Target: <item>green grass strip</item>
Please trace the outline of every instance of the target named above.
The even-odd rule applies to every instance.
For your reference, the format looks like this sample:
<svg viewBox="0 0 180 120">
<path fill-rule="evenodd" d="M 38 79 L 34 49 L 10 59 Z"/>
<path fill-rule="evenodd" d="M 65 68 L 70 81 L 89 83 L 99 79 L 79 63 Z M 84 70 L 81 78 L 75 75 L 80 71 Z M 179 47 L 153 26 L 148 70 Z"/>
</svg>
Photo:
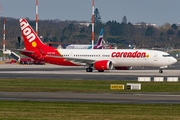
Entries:
<svg viewBox="0 0 180 120">
<path fill-rule="evenodd" d="M 53 120 L 113 120 L 166 120 L 175 120 L 180 119 L 180 105 L 178 104 L 172 105 L 174 104 L 121 104 L 99 103 L 87 103 L 65 102 L 41 102 L 19 101 L 0 101 L 0 119 L 5 120 Z M 51 79 L 23 79 L 18 78 L 14 79 L 0 79 L 0 91 L 19 92 L 59 92 L 63 91 L 78 92 L 94 92 L 92 93 L 101 92 L 117 93 L 122 92 L 167 92 L 180 93 L 180 82 L 141 82 L 142 90 L 138 91 L 122 90 L 110 90 L 110 84 L 122 84 L 126 85 L 128 83 L 140 83 L 136 81 L 111 80 L 108 81 L 104 80 L 73 80 Z"/>
<path fill-rule="evenodd" d="M 126 89 L 126 84 L 129 83 L 140 83 L 140 82 L 134 81 L 113 80 L 72 80 L 52 79 L 23 79 L 18 78 L 14 79 L 0 79 L 0 91 L 11 92 L 65 92 L 63 91 L 72 92 L 98 92 L 109 93 L 113 92 L 117 93 L 122 92 L 170 92 L 179 93 L 180 91 L 180 82 L 141 82 L 141 89 L 141 90 L 132 91 Z M 111 90 L 110 88 L 110 84 L 123 84 L 125 85 L 125 89 L 123 90 Z"/>
<path fill-rule="evenodd" d="M 0 119 L 3 120 L 179 120 L 180 118 L 180 105 L 162 104 L 119 104 L 97 103 L 86 103 L 64 102 L 40 102 L 20 101 L 0 101 Z"/>
</svg>

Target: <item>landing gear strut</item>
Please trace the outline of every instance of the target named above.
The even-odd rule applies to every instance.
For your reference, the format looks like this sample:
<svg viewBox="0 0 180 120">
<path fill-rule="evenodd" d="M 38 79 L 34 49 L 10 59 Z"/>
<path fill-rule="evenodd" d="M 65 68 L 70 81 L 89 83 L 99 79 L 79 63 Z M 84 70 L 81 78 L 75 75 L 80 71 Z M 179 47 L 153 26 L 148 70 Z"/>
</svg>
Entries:
<svg viewBox="0 0 180 120">
<path fill-rule="evenodd" d="M 160 67 L 159 72 L 159 73 L 163 73 L 163 71 Z"/>
</svg>

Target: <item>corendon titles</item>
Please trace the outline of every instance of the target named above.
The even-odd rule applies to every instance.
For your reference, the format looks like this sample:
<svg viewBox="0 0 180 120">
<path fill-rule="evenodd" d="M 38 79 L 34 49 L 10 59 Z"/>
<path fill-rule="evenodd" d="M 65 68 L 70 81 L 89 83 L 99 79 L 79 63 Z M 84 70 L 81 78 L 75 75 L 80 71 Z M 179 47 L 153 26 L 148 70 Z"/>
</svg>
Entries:
<svg viewBox="0 0 180 120">
<path fill-rule="evenodd" d="M 146 52 L 140 52 L 136 51 L 134 52 L 113 52 L 111 55 L 112 58 L 123 58 L 121 57 L 126 58 L 145 58 L 146 56 Z"/>
</svg>

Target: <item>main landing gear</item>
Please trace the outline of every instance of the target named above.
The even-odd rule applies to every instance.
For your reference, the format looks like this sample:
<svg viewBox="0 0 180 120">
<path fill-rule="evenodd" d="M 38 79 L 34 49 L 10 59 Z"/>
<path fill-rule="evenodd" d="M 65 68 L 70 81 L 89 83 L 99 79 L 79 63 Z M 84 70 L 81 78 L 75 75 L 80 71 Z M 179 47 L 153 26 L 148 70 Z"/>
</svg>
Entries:
<svg viewBox="0 0 180 120">
<path fill-rule="evenodd" d="M 93 72 L 93 70 L 92 66 L 88 66 L 90 67 L 86 68 L 86 72 Z M 98 70 L 98 72 L 104 72 L 104 70 Z"/>
<path fill-rule="evenodd" d="M 93 70 L 93 68 L 89 67 L 87 69 L 86 67 L 86 72 L 92 72 Z"/>
<path fill-rule="evenodd" d="M 92 72 L 93 70 L 93 68 L 89 67 L 87 69 L 86 67 L 86 72 Z M 104 70 L 98 70 L 98 72 L 104 72 Z"/>
<path fill-rule="evenodd" d="M 163 71 L 161 67 L 159 70 L 159 73 L 163 73 Z"/>
</svg>

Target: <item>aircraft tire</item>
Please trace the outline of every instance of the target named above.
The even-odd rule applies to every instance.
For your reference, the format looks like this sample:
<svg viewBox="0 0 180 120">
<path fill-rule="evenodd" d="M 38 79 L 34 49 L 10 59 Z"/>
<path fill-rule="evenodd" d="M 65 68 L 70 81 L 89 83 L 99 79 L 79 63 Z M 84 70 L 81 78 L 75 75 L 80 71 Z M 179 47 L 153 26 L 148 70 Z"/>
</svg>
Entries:
<svg viewBox="0 0 180 120">
<path fill-rule="evenodd" d="M 91 68 L 86 68 L 86 72 L 92 72 L 94 70 Z"/>
<path fill-rule="evenodd" d="M 160 68 L 159 73 L 163 73 L 163 70 L 161 69 Z"/>
</svg>

